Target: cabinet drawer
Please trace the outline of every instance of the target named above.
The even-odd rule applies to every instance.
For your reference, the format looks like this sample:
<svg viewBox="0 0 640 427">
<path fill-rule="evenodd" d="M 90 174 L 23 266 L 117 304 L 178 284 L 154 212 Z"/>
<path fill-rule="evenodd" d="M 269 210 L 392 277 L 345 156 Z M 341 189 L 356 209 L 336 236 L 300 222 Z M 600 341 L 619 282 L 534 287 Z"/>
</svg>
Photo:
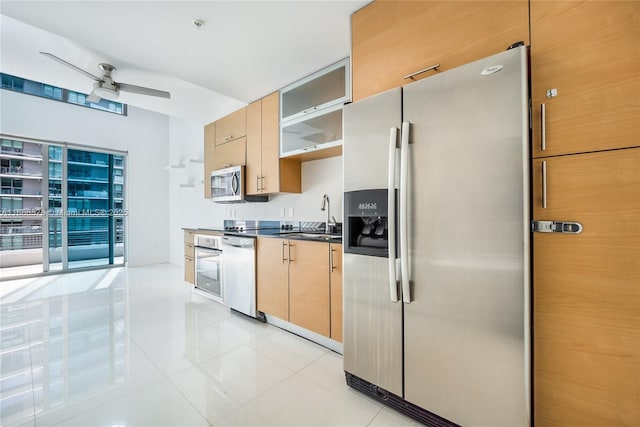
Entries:
<svg viewBox="0 0 640 427">
<path fill-rule="evenodd" d="M 194 284 L 195 284 L 195 259 L 192 257 L 185 256 L 184 261 L 184 280 L 189 283 Z"/>
<path fill-rule="evenodd" d="M 189 257 L 194 258 L 195 256 L 194 244 L 185 243 L 184 248 L 184 253 L 185 257 Z"/>
<path fill-rule="evenodd" d="M 216 122 L 215 135 L 215 145 L 218 146 L 237 139 L 246 135 L 246 108 L 243 108 L 222 118 Z"/>
<path fill-rule="evenodd" d="M 184 233 L 184 241 L 185 245 L 187 244 L 194 245 L 194 238 L 195 232 L 192 230 L 185 230 Z"/>
</svg>

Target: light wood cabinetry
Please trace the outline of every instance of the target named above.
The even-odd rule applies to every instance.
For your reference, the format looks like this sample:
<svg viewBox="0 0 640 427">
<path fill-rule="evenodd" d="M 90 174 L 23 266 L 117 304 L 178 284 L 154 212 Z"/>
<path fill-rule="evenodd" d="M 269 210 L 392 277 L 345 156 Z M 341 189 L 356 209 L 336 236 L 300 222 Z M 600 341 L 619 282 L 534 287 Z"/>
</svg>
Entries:
<svg viewBox="0 0 640 427">
<path fill-rule="evenodd" d="M 246 165 L 246 137 L 242 137 L 222 145 L 216 146 L 215 148 L 213 164 L 213 170 L 225 168 L 231 166 Z"/>
<path fill-rule="evenodd" d="M 342 342 L 342 245 L 294 239 L 258 238 L 257 245 L 257 304 L 258 310 L 337 341 Z"/>
<path fill-rule="evenodd" d="M 640 1 L 547 1 L 531 0 L 531 67 L 533 134 L 532 146 L 534 157 L 548 156 L 636 146 L 640 145 L 638 126 L 640 119 L 640 49 L 637 44 L 640 39 Z M 544 103 L 545 141 L 543 150 L 542 133 L 542 107 Z"/>
<path fill-rule="evenodd" d="M 210 173 L 215 169 L 214 165 L 215 163 L 215 129 L 216 123 L 212 122 L 204 127 L 204 179 L 203 177 L 204 185 L 204 195 L 205 199 L 211 199 Z"/>
<path fill-rule="evenodd" d="M 245 177 L 246 175 L 245 189 L 246 193 L 251 195 L 260 194 L 260 181 L 262 177 L 262 99 L 250 103 L 246 108 L 247 127 L 246 148 L 246 166 Z"/>
<path fill-rule="evenodd" d="M 288 242 L 286 239 L 267 238 L 257 238 L 257 309 L 262 312 L 272 315 L 284 320 L 289 320 L 289 281 Z"/>
<path fill-rule="evenodd" d="M 194 236 L 194 230 L 184 230 L 184 280 L 191 284 L 195 284 L 195 259 Z"/>
<path fill-rule="evenodd" d="M 514 42 L 523 41 L 529 45 L 529 9 L 527 0 L 505 1 L 446 1 L 375 1 L 353 14 L 351 19 L 352 39 L 352 84 L 354 101 L 411 82 L 403 77 L 425 68 L 440 63 L 438 70 L 415 75 L 415 80 L 465 64 L 503 51 Z"/>
<path fill-rule="evenodd" d="M 246 193 L 252 195 L 257 195 L 281 192 L 300 193 L 302 189 L 301 184 L 301 163 L 299 159 L 279 159 L 279 93 L 276 92 L 250 104 L 247 108 L 246 173 Z"/>
<path fill-rule="evenodd" d="M 533 233 L 534 305 L 534 422 L 541 426 L 640 426 L 640 148 L 633 148 L 533 160 L 533 212 L 535 220 L 579 221 L 585 229 L 579 234 L 549 233 Z M 546 208 L 542 208 L 543 196 L 543 161 L 546 169 Z"/>
<path fill-rule="evenodd" d="M 290 253 L 289 276 L 289 302 L 290 306 L 289 317 L 290 322 L 322 335 L 330 337 L 330 298 L 328 245 L 324 243 L 299 240 L 289 240 Z"/>
<path fill-rule="evenodd" d="M 342 257 L 342 244 L 330 244 L 330 301 L 331 323 L 331 328 L 330 337 L 338 342 L 342 342 L 343 338 L 343 290 Z"/>
<path fill-rule="evenodd" d="M 215 145 L 218 146 L 242 137 L 246 136 L 246 108 L 242 108 L 220 119 L 216 123 L 216 128 Z"/>
</svg>

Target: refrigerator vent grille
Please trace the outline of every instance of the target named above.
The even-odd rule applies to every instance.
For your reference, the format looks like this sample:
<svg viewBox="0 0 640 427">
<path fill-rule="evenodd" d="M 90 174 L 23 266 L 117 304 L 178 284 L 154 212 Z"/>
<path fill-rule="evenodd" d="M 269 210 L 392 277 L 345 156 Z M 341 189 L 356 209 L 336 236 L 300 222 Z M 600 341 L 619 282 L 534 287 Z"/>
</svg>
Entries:
<svg viewBox="0 0 640 427">
<path fill-rule="evenodd" d="M 460 427 L 459 425 L 449 421 L 406 401 L 400 397 L 376 386 L 352 374 L 345 372 L 347 385 L 400 412 L 430 427 Z"/>
</svg>

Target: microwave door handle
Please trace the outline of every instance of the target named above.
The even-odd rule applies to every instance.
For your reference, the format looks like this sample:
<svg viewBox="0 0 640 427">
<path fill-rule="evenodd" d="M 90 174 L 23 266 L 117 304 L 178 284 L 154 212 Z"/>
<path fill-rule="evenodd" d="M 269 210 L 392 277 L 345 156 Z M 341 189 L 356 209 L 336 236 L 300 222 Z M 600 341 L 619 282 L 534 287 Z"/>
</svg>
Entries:
<svg viewBox="0 0 640 427">
<path fill-rule="evenodd" d="M 238 195 L 239 189 L 239 179 L 237 173 L 234 173 L 232 176 L 231 187 L 232 185 L 232 192 L 234 195 Z"/>
</svg>

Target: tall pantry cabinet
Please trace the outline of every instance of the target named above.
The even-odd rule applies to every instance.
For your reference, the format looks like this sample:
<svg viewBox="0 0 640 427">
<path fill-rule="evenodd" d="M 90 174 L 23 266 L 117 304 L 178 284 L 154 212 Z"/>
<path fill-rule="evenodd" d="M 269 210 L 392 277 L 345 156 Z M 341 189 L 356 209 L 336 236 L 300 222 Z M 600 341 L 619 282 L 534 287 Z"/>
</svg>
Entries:
<svg viewBox="0 0 640 427">
<path fill-rule="evenodd" d="M 580 233 L 571 225 L 567 232 L 533 232 L 533 387 L 534 418 L 536 425 L 597 425 L 640 426 L 640 147 L 640 1 L 587 2 L 531 0 L 532 146 L 533 224 L 551 221 L 577 222 L 583 227 Z"/>
<path fill-rule="evenodd" d="M 640 131 L 640 1 L 421 1 L 417 2 L 377 0 L 352 15 L 352 78 L 354 101 L 501 51 L 520 39 L 531 47 L 532 147 L 532 218 L 539 229 L 558 227 L 547 221 L 580 222 L 581 230 L 570 224 L 565 229 L 575 233 L 533 232 L 533 268 L 532 419 L 536 426 L 640 426 Z M 403 77 L 437 63 L 441 67 L 407 78 Z"/>
</svg>

